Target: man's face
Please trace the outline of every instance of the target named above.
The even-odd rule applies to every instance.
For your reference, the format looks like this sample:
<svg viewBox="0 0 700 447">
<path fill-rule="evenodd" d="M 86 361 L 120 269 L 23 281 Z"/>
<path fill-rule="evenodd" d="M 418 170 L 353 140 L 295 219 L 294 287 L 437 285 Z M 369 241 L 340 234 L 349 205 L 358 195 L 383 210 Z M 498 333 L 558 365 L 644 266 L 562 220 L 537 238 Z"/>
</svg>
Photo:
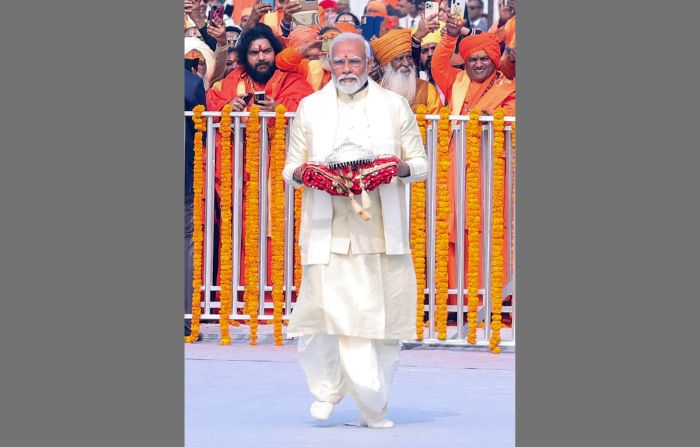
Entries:
<svg viewBox="0 0 700 447">
<path fill-rule="evenodd" d="M 254 71 L 257 76 L 255 77 L 263 77 L 270 76 L 274 69 L 274 65 L 275 53 L 269 41 L 265 38 L 261 38 L 252 41 L 247 52 L 247 62 L 250 69 Z"/>
<path fill-rule="evenodd" d="M 482 82 L 490 76 L 495 71 L 495 65 L 484 50 L 481 50 L 468 56 L 466 62 L 466 66 L 465 68 L 470 79 L 477 82 Z"/>
<path fill-rule="evenodd" d="M 232 51 L 227 54 L 226 68 L 225 71 L 225 76 L 226 76 L 238 66 L 236 52 Z"/>
<path fill-rule="evenodd" d="M 198 8 L 200 13 L 203 17 L 205 17 L 207 6 L 209 2 L 209 0 L 194 0 L 195 8 Z"/>
<path fill-rule="evenodd" d="M 366 15 L 369 16 L 377 16 L 381 15 L 381 11 L 373 6 L 367 6 Z"/>
<path fill-rule="evenodd" d="M 470 21 L 474 21 L 478 19 L 481 15 L 483 11 L 483 7 L 481 6 L 480 1 L 470 0 L 467 4 L 468 13 Z"/>
<path fill-rule="evenodd" d="M 421 52 L 420 59 L 422 67 L 427 70 L 430 70 L 432 57 L 435 49 L 437 45 L 436 43 L 431 43 L 421 47 Z"/>
<path fill-rule="evenodd" d="M 398 10 L 401 15 L 405 15 L 409 13 L 409 7 L 408 0 L 398 0 L 397 4 L 397 8 Z"/>
<path fill-rule="evenodd" d="M 410 51 L 399 55 L 392 59 L 390 62 L 391 65 L 394 70 L 404 75 L 410 74 L 413 70 L 414 62 Z"/>
<path fill-rule="evenodd" d="M 245 28 L 250 18 L 249 14 L 244 16 L 241 16 L 241 28 Z"/>
<path fill-rule="evenodd" d="M 235 46 L 239 36 L 239 33 L 236 31 L 227 31 L 227 41 L 229 45 L 230 48 L 233 48 Z"/>
<path fill-rule="evenodd" d="M 365 48 L 362 42 L 355 40 L 350 41 L 343 41 L 334 45 L 331 60 L 331 72 L 336 82 L 337 87 L 349 95 L 360 89 L 366 80 L 369 64 L 365 52 Z"/>
<path fill-rule="evenodd" d="M 446 22 L 447 14 L 451 13 L 450 12 L 450 2 L 448 1 L 444 1 L 439 4 L 438 20 L 441 22 Z"/>
</svg>

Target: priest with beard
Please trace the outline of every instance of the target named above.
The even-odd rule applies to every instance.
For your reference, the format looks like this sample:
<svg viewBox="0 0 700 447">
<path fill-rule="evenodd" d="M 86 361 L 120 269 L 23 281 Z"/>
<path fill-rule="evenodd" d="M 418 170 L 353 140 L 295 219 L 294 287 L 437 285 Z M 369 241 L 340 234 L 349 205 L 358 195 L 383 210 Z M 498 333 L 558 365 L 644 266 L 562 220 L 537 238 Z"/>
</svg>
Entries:
<svg viewBox="0 0 700 447">
<path fill-rule="evenodd" d="M 434 86 L 429 82 L 418 78 L 412 54 L 411 39 L 412 34 L 410 29 L 394 29 L 377 39 L 372 39 L 372 48 L 375 56 L 382 67 L 384 74 L 381 80 L 381 86 L 402 96 L 410 103 L 411 109 L 415 113 L 419 105 L 426 105 L 428 114 L 438 114 L 442 104 L 438 93 Z"/>
<path fill-rule="evenodd" d="M 314 92 L 307 81 L 300 74 L 278 70 L 275 64 L 275 55 L 282 50 L 282 46 L 268 25 L 258 24 L 244 32 L 239 39 L 237 47 L 237 59 L 240 65 L 228 74 L 221 83 L 217 84 L 207 91 L 207 110 L 220 111 L 227 104 L 231 104 L 234 112 L 248 111 L 254 103 L 252 97 L 254 92 L 265 92 L 265 99 L 256 103 L 261 111 L 274 112 L 276 105 L 281 103 L 289 112 L 295 112 L 302 98 Z M 221 169 L 221 153 L 220 136 L 217 132 L 216 143 L 215 188 L 217 197 L 220 193 Z M 246 182 L 249 178 L 249 173 L 243 173 L 244 184 L 243 197 L 247 192 Z M 268 256 L 268 283 L 271 282 L 270 258 Z M 242 239 L 246 238 L 246 229 L 242 224 Z M 244 259 L 244 247 L 241 247 L 241 259 Z M 275 119 L 269 119 L 268 124 L 272 126 Z M 243 278 L 244 266 L 242 265 L 240 278 Z M 268 254 L 271 242 L 268 233 Z M 233 163 L 231 167 L 233 175 Z"/>
<path fill-rule="evenodd" d="M 221 84 L 219 89 L 210 89 L 207 94 L 207 109 L 219 111 L 227 104 L 231 104 L 234 112 L 248 110 L 253 101 L 245 101 L 246 94 L 264 91 L 266 96 L 264 100 L 258 102 L 261 111 L 274 111 L 276 104 L 283 104 L 288 111 L 294 112 L 302 98 L 312 93 L 312 88 L 302 76 L 296 73 L 277 70 L 274 57 L 283 50 L 282 45 L 273 33 L 269 26 L 262 24 L 258 24 L 245 32 L 240 38 L 236 47 L 239 66 L 228 74 Z"/>
</svg>

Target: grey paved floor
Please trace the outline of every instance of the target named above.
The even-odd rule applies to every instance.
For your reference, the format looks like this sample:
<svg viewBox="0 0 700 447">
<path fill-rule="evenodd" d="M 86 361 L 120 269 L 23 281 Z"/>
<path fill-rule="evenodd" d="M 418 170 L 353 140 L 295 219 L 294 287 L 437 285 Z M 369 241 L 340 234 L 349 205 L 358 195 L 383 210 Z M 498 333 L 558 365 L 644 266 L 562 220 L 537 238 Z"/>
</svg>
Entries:
<svg viewBox="0 0 700 447">
<path fill-rule="evenodd" d="M 185 345 L 185 438 L 187 447 L 246 446 L 322 446 L 326 447 L 403 446 L 515 446 L 515 352 L 506 352 L 496 355 L 482 349 L 468 348 L 416 348 L 402 351 L 400 365 L 391 392 L 388 417 L 397 424 L 393 429 L 377 430 L 344 425 L 357 421 L 358 411 L 350 395 L 342 401 L 327 422 L 316 422 L 307 411 L 313 399 L 307 390 L 304 376 L 296 361 L 296 342 L 287 340 L 284 347 L 273 346 L 270 326 L 260 326 L 260 345 L 252 347 L 247 344 L 247 327 L 232 328 L 233 344 L 222 347 L 218 342 L 218 325 L 204 325 L 204 341 Z"/>
</svg>

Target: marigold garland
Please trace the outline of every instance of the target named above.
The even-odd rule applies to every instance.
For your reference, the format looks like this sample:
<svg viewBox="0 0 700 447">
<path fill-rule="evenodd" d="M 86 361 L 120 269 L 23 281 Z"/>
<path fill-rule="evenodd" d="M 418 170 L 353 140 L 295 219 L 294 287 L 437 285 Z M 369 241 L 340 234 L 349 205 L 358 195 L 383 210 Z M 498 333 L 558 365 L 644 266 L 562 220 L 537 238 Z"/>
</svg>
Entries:
<svg viewBox="0 0 700 447">
<path fill-rule="evenodd" d="M 480 158 L 480 139 L 479 120 L 480 110 L 474 108 L 470 113 L 470 118 L 466 126 L 467 134 L 467 215 L 468 248 L 467 277 L 467 291 L 468 295 L 467 318 L 468 326 L 467 341 L 471 344 L 476 344 L 477 315 L 479 299 L 478 295 L 480 251 L 479 236 L 481 223 L 480 214 L 480 186 L 479 182 Z"/>
<path fill-rule="evenodd" d="M 257 345 L 257 339 L 259 298 L 259 255 L 258 251 L 260 230 L 259 229 L 259 160 L 260 153 L 259 142 L 259 106 L 252 106 L 246 125 L 246 140 L 245 169 L 250 179 L 246 182 L 245 203 L 245 227 L 246 231 L 245 246 L 245 289 L 244 293 L 245 309 L 249 316 L 250 345 Z"/>
<path fill-rule="evenodd" d="M 278 105 L 275 110 L 276 114 L 274 128 L 274 133 L 271 145 L 270 162 L 271 202 L 270 206 L 271 220 L 272 251 L 271 255 L 272 293 L 274 312 L 273 320 L 274 326 L 274 341 L 276 346 L 283 346 L 282 325 L 282 315 L 284 303 L 284 225 L 285 221 L 284 204 L 284 183 L 282 175 L 286 157 L 285 148 L 285 131 L 286 121 L 284 115 L 286 111 L 284 105 Z"/>
<path fill-rule="evenodd" d="M 449 146 L 451 127 L 449 120 L 449 110 L 446 106 L 440 109 L 440 118 L 438 124 L 438 144 L 436 182 L 437 186 L 436 203 L 436 225 L 435 256 L 436 260 L 435 273 L 436 301 L 435 324 L 438 334 L 438 339 L 445 340 L 447 336 L 447 303 L 449 290 L 448 285 L 448 261 L 449 240 L 448 229 L 449 207 L 448 182 L 448 170 L 450 165 Z"/>
<path fill-rule="evenodd" d="M 296 299 L 298 300 L 302 278 L 301 256 L 300 252 L 299 239 L 301 216 L 303 190 L 303 186 L 295 189 L 294 194 L 294 270 L 293 275 L 296 294 Z"/>
<path fill-rule="evenodd" d="M 491 326 L 491 334 L 489 348 L 494 353 L 500 353 L 500 333 L 502 316 L 503 272 L 504 265 L 503 258 L 504 210 L 504 180 L 505 174 L 504 127 L 504 119 L 505 113 L 504 109 L 500 108 L 494 111 L 494 132 L 493 155 L 494 163 L 493 186 L 492 229 L 491 298 L 492 309 Z"/>
<path fill-rule="evenodd" d="M 426 239 L 425 226 L 426 206 L 425 201 L 426 195 L 424 182 L 414 182 L 412 186 L 411 233 L 411 242 L 414 265 L 416 277 L 417 295 L 416 310 L 416 336 L 417 340 L 423 340 L 424 334 L 424 312 L 426 277 L 425 278 L 426 254 Z M 417 107 L 417 113 L 416 117 L 423 144 L 424 146 L 426 142 L 426 121 L 425 116 L 427 109 L 423 104 Z"/>
<path fill-rule="evenodd" d="M 220 275 L 220 302 L 219 323 L 221 335 L 220 345 L 229 345 L 231 341 L 229 329 L 229 320 L 232 310 L 233 289 L 232 282 L 232 207 L 231 138 L 231 118 L 230 113 L 233 107 L 229 103 L 223 108 L 219 126 L 221 154 L 221 223 L 220 236 L 221 248 L 219 257 Z"/>
<path fill-rule="evenodd" d="M 203 204 L 204 178 L 203 134 L 206 130 L 206 121 L 202 115 L 205 110 L 204 105 L 199 105 L 193 108 L 193 121 L 196 132 L 194 136 L 194 145 L 193 188 L 194 192 L 193 205 L 193 248 L 192 307 L 191 334 L 183 339 L 186 343 L 192 343 L 197 340 L 200 332 L 201 300 L 201 286 L 203 231 Z"/>
</svg>

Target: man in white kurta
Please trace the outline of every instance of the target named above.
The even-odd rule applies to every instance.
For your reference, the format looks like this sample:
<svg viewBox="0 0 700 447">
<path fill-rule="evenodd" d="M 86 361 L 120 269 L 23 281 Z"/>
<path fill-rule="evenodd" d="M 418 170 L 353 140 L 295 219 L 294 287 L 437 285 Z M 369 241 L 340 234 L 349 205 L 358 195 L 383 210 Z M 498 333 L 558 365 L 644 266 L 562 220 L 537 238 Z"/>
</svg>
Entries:
<svg viewBox="0 0 700 447">
<path fill-rule="evenodd" d="M 335 405 L 347 394 L 351 394 L 361 410 L 360 424 L 374 428 L 388 428 L 394 424 L 385 418 L 390 385 L 398 363 L 400 339 L 415 338 L 415 308 L 416 282 L 409 244 L 408 213 L 405 194 L 407 184 L 427 177 L 427 159 L 414 115 L 403 97 L 384 89 L 366 76 L 372 62 L 367 44 L 360 35 L 344 33 L 334 39 L 329 55 L 334 81 L 301 101 L 291 128 L 289 149 L 283 175 L 286 181 L 300 188 L 305 162 L 323 162 L 332 149 L 348 141 L 372 150 L 377 155 L 391 154 L 399 159 L 398 177 L 370 192 L 371 205 L 368 210 L 372 218 L 366 222 L 351 207 L 348 197 L 331 195 L 321 190 L 305 188 L 303 197 L 300 241 L 303 275 L 299 295 L 288 326 L 288 336 L 299 337 L 299 362 L 305 372 L 310 390 L 316 400 L 311 407 L 311 415 L 320 420 L 328 419 Z"/>
</svg>

